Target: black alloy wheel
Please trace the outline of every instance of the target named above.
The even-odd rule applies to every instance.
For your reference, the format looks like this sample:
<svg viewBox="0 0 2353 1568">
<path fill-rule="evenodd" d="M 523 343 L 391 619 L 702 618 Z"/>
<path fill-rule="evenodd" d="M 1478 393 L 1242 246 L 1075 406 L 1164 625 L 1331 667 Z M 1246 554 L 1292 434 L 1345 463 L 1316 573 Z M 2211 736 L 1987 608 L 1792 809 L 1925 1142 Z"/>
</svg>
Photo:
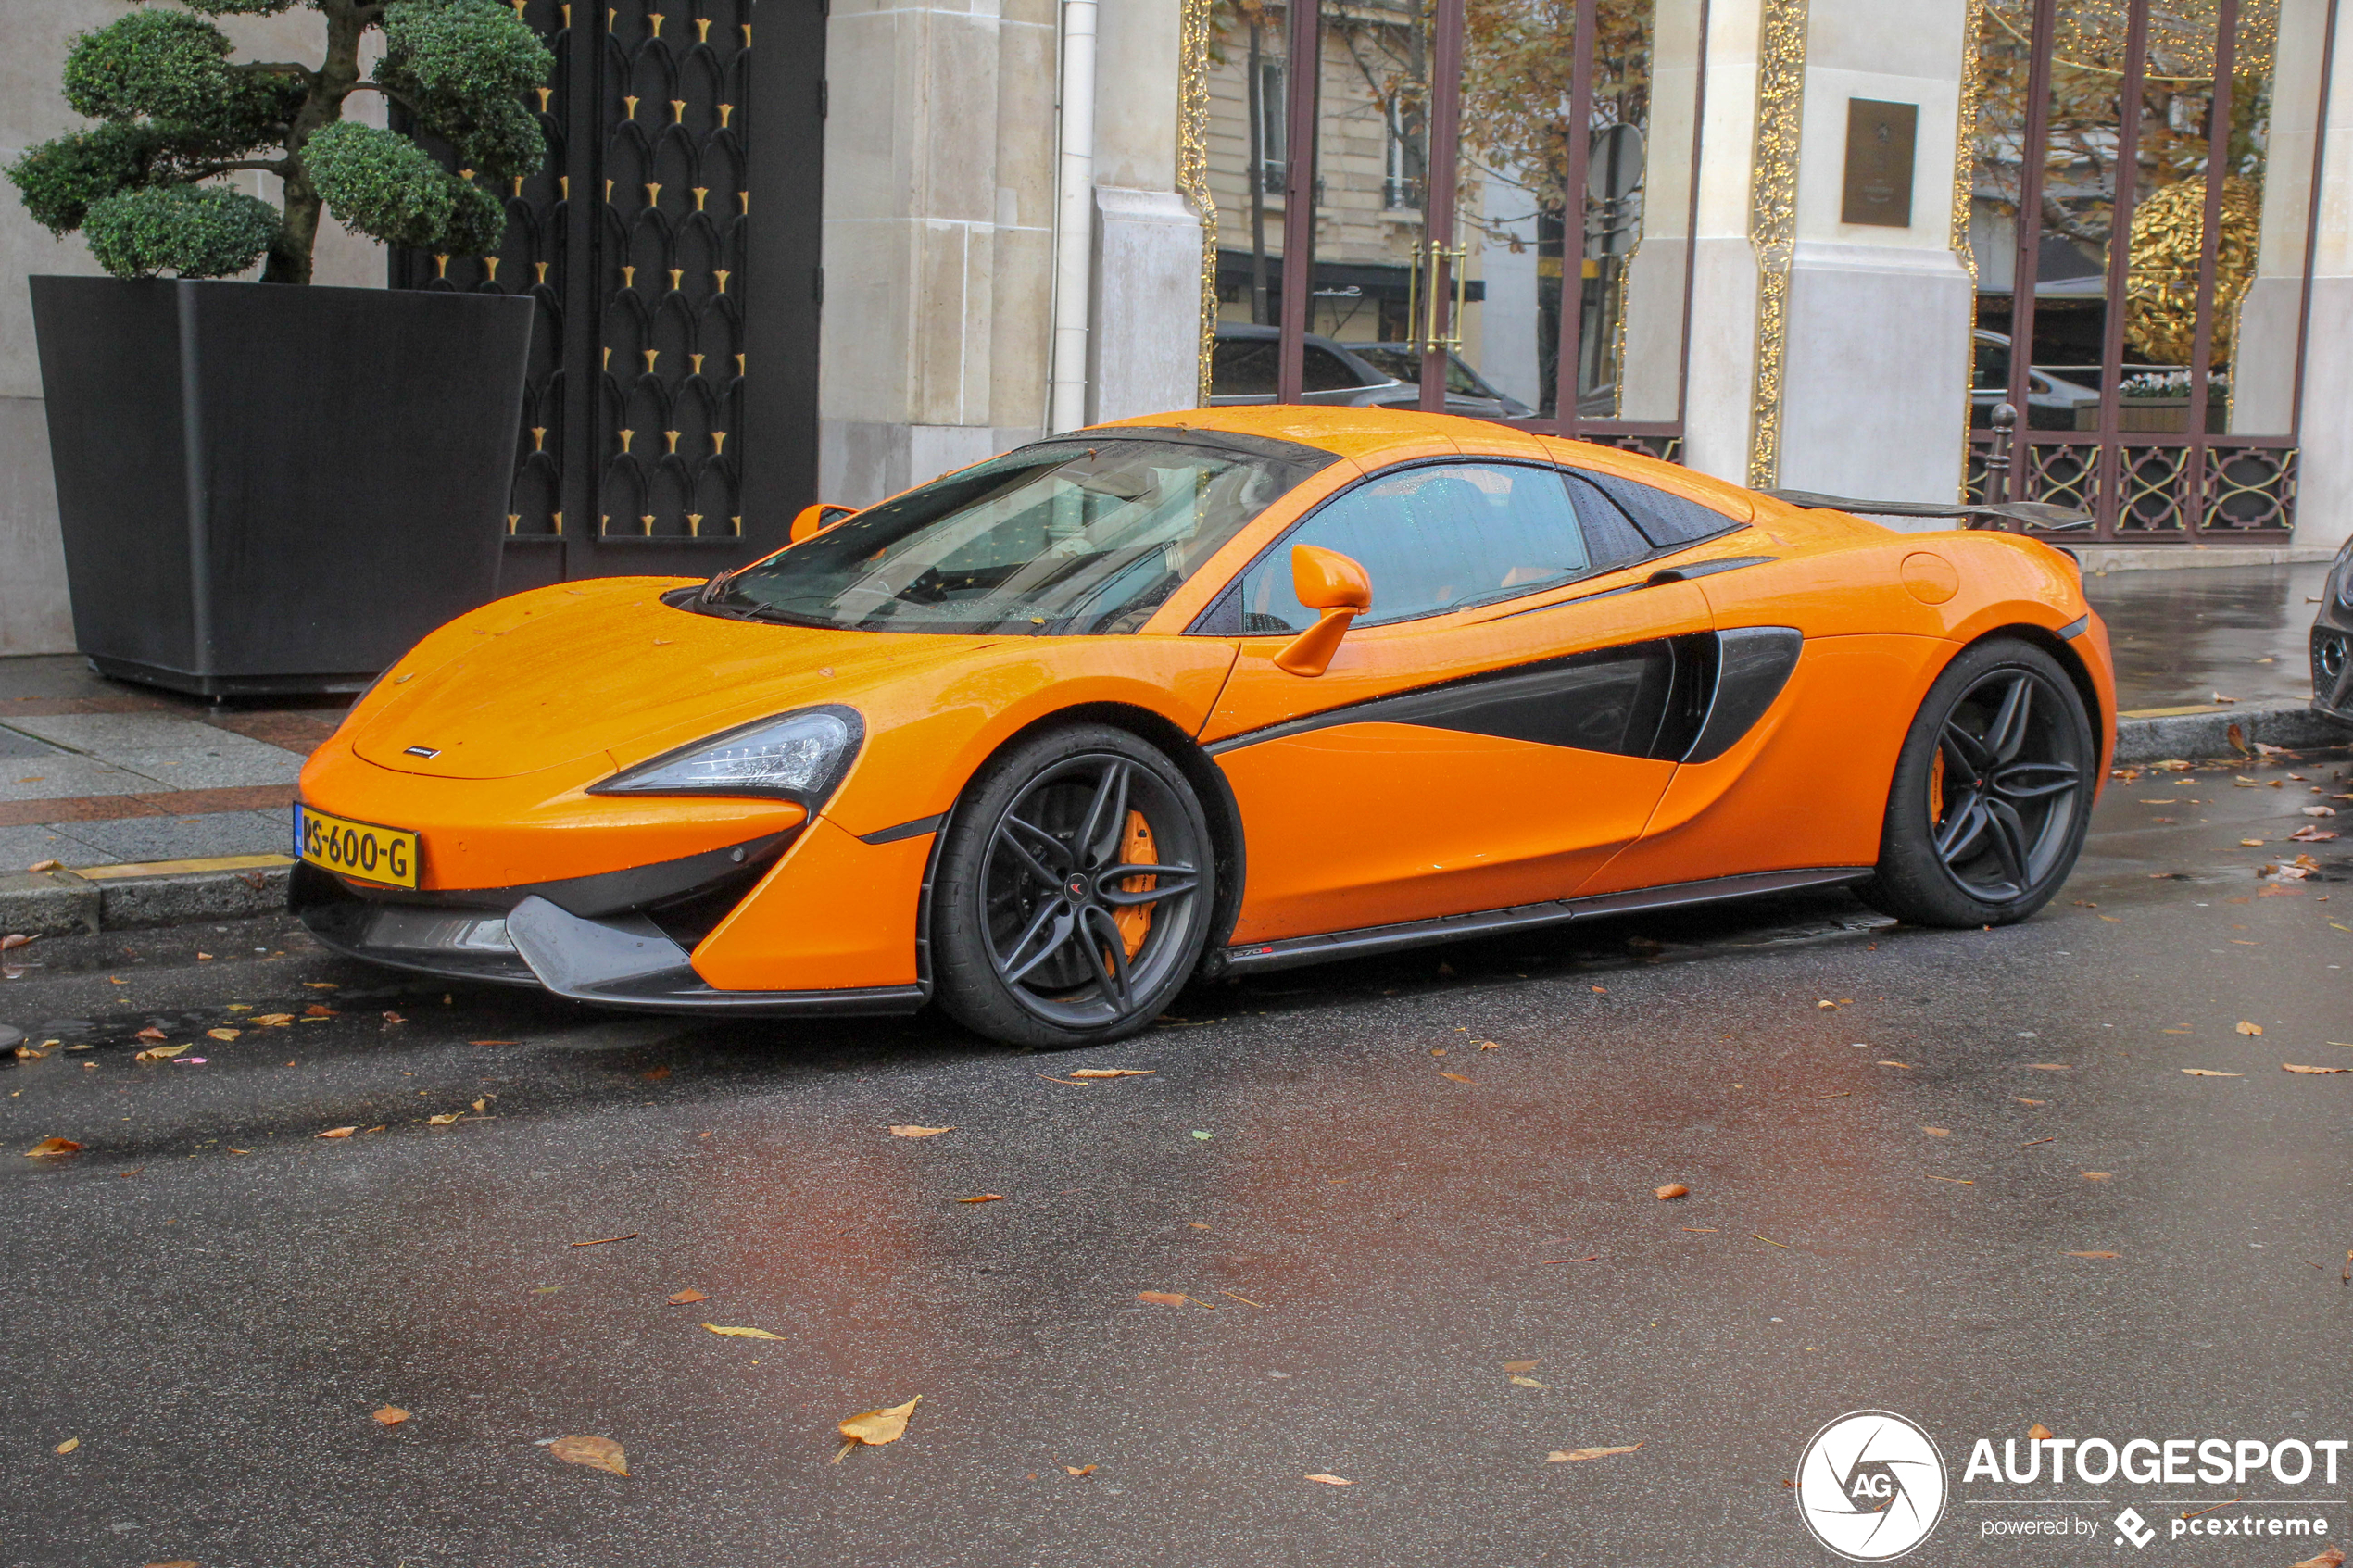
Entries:
<svg viewBox="0 0 2353 1568">
<path fill-rule="evenodd" d="M 1088 724 L 1048 733 L 1021 744 L 984 770 L 957 809 L 934 889 L 934 943 L 938 997 L 950 1014 L 977 1032 L 1019 1045 L 1070 1046 L 1119 1038 L 1149 1024 L 1191 974 L 1204 945 L 1213 893 L 1214 855 L 1205 820 L 1189 784 L 1167 757 L 1126 731 Z"/>
<path fill-rule="evenodd" d="M 1956 659 L 1932 687 L 1906 741 L 1891 794 L 1877 875 L 1859 891 L 1875 907 L 1914 923 L 1956 926 L 2004 923 L 2026 918 L 2051 897 L 2074 866 L 2088 823 L 2099 756 L 2082 694 L 2051 654 L 2028 643 L 2005 638 L 1976 645 Z"/>
</svg>

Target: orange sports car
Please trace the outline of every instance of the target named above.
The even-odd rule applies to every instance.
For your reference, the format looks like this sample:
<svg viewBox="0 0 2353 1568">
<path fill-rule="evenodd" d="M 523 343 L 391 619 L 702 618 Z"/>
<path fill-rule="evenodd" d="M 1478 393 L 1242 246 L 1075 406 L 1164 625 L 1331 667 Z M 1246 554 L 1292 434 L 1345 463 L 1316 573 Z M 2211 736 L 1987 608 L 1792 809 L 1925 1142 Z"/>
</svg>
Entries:
<svg viewBox="0 0 2353 1568">
<path fill-rule="evenodd" d="M 512 982 L 615 1007 L 758 1015 L 909 1012 L 934 1002 L 982 1035 L 1039 1046 L 1114 1039 L 1146 1025 L 1190 981 L 1646 909 L 1836 883 L 1906 922 L 1963 927 L 2026 918 L 2070 873 L 2107 766 L 2114 703 L 2108 639 L 2067 554 L 2007 533 L 1902 533 L 1834 510 L 1803 508 L 1641 456 L 1443 415 L 1274 406 L 1166 414 L 1045 439 L 817 527 L 831 508 L 805 512 L 787 548 L 705 582 L 622 578 L 548 587 L 497 602 L 431 634 L 367 692 L 300 778 L 293 907 L 322 942 L 357 957 L 436 974 Z"/>
</svg>

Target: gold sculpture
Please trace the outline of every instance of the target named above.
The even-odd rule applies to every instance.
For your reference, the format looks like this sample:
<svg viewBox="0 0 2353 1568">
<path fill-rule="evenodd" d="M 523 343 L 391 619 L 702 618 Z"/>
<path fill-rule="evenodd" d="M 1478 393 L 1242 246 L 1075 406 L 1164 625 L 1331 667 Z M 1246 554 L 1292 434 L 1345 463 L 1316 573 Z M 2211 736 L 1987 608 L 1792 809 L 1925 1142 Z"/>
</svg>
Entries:
<svg viewBox="0 0 2353 1568">
<path fill-rule="evenodd" d="M 2200 263 L 2207 190 L 2204 177 L 2191 177 L 2166 186 L 2134 206 L 2130 235 L 2126 335 L 2132 348 L 2154 363 L 2190 366 L 2195 353 Z M 2228 365 L 2238 306 L 2255 272 L 2261 206 L 2256 185 L 2238 176 L 2226 176 L 2222 186 L 2208 367 Z"/>
</svg>

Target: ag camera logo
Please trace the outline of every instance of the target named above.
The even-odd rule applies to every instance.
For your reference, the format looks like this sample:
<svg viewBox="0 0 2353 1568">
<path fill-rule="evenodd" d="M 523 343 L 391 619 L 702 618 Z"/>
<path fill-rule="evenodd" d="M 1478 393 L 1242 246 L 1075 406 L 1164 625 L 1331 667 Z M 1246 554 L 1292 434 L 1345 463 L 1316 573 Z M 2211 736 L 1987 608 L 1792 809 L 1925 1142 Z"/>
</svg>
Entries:
<svg viewBox="0 0 2353 1568">
<path fill-rule="evenodd" d="M 1947 1474 L 1940 1453 L 1924 1430 L 1907 1419 L 1885 1411 L 1865 1410 L 1843 1415 L 1824 1425 L 1806 1445 L 1799 1463 L 1796 1497 L 1801 1517 L 1810 1533 L 1828 1549 L 1849 1561 L 1873 1562 L 1901 1558 L 1926 1538 L 1940 1520 L 1946 1502 Z"/>
</svg>

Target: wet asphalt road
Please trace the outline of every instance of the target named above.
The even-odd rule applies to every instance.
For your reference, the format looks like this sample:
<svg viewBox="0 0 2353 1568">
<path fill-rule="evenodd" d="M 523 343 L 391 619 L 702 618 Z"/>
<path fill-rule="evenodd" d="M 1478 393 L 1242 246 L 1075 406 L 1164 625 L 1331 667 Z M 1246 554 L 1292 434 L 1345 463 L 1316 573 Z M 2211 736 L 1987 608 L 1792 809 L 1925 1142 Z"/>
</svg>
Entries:
<svg viewBox="0 0 2353 1568">
<path fill-rule="evenodd" d="M 2077 879 L 2038 920 L 1994 933 L 1897 930 L 1842 895 L 1522 937 L 1202 991 L 1135 1043 L 1062 1056 L 1010 1052 L 930 1022 L 708 1029 L 381 974 L 316 952 L 282 923 L 41 942 L 8 953 L 0 1021 L 62 1042 L 43 1058 L 0 1060 L 0 1565 L 926 1565 L 1824 1564 L 1784 1486 L 1810 1433 L 1850 1409 L 1896 1410 L 1936 1436 L 1955 1481 L 1948 1516 L 1908 1562 L 2072 1563 L 2144 1556 L 2110 1544 L 1981 1538 L 2023 1496 L 2133 1505 L 2159 1523 L 2240 1488 L 1963 1485 L 1970 1440 L 2061 1435 L 2351 1437 L 2353 1074 L 2285 1074 L 2281 1062 L 2352 1067 L 2353 856 L 2314 845 L 2315 879 L 2259 882 L 2319 788 L 2353 792 L 2341 757 L 2112 784 Z M 2322 1544 L 2158 1539 L 2147 1558 L 2287 1566 Z M 836 1421 L 921 1395 L 907 1437 L 837 1459 Z M 2241 1514 L 2291 1497 L 2353 1537 L 2352 1474 L 2336 1487 L 2250 1484 Z M 629 1477 L 558 1462 L 540 1441 L 574 1434 L 622 1443 Z M 202 1065 L 132 1060 L 151 1020 Z M 1151 1076 L 1055 1083 L 1077 1067 L 1151 1069 Z M 48 1135 L 87 1146 L 60 1160 L 21 1153 Z M 1638 1444 L 1636 1452 L 1554 1463 L 1548 1452 Z M 921 1142 L 890 1135 L 894 1123 L 955 1128 Z"/>
</svg>

